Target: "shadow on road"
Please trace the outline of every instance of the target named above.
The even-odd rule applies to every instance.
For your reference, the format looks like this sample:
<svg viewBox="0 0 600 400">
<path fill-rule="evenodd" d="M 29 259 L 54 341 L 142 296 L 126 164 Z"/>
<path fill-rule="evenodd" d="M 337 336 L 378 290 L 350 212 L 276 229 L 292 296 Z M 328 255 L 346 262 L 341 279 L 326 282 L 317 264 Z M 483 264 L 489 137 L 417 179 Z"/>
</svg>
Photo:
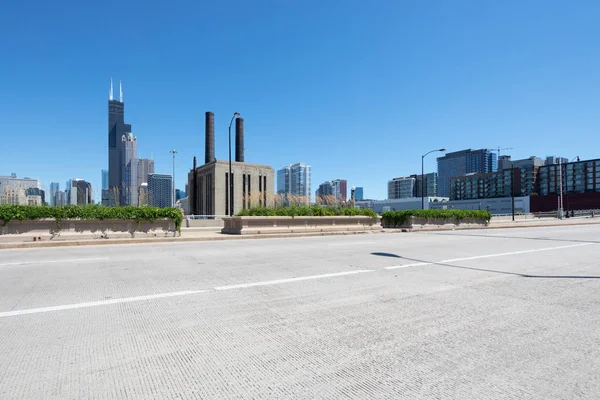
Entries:
<svg viewBox="0 0 600 400">
<path fill-rule="evenodd" d="M 585 275 L 581 276 L 573 275 L 540 275 L 524 274 L 513 272 L 504 271 L 481 268 L 461 266 L 452 264 L 409 258 L 390 253 L 377 252 L 373 252 L 372 255 L 390 257 L 403 259 L 409 261 L 433 265 L 443 266 L 453 268 L 462 269 L 485 272 L 507 275 L 510 275 L 525 278 L 561 279 L 600 279 L 600 276 L 589 276 Z"/>
</svg>

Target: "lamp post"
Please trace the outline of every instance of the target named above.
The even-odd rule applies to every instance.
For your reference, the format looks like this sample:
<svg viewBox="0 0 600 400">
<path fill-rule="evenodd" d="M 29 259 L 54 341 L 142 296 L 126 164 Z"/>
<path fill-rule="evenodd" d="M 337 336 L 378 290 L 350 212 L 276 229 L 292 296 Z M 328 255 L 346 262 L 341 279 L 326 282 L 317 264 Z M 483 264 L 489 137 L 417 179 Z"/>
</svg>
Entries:
<svg viewBox="0 0 600 400">
<path fill-rule="evenodd" d="M 229 126 L 229 197 L 229 216 L 232 217 L 233 215 L 233 187 L 232 170 L 231 147 L 231 129 L 233 121 L 241 115 L 237 112 L 234 112 L 231 120 Z"/>
<path fill-rule="evenodd" d="M 173 149 L 174 150 L 170 150 L 170 152 L 173 156 L 173 160 L 172 187 L 172 206 L 175 207 L 176 199 L 175 179 L 175 155 L 178 153 L 177 150 Z"/>
<path fill-rule="evenodd" d="M 424 164 L 424 158 L 429 154 L 435 152 L 443 152 L 447 150 L 444 148 L 440 149 L 432 150 L 422 155 L 422 164 L 421 185 L 421 201 L 422 209 L 424 209 L 424 189 L 425 185 Z"/>
<path fill-rule="evenodd" d="M 569 200 L 568 176 L 568 171 L 566 170 L 565 171 L 565 185 L 566 215 L 567 219 L 569 216 L 570 205 Z M 579 156 L 575 156 L 570 162 L 571 163 L 575 161 L 576 159 L 578 163 L 580 160 Z M 567 168 L 565 165 L 565 169 L 568 169 Z M 575 173 L 574 170 L 573 173 Z"/>
</svg>

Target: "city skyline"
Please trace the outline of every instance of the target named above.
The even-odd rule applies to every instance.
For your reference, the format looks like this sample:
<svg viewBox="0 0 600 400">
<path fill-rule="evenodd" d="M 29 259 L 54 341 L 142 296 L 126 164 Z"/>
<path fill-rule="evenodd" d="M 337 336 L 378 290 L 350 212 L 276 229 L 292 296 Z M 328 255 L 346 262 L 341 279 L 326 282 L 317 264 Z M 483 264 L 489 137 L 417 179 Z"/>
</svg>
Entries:
<svg viewBox="0 0 600 400">
<path fill-rule="evenodd" d="M 570 158 L 595 159 L 599 81 L 596 74 L 600 56 L 594 39 L 600 30 L 594 18 L 600 6 L 588 0 L 568 9 L 565 4 L 503 4 L 481 8 L 478 2 L 419 4 L 389 2 L 383 14 L 380 7 L 335 2 L 321 5 L 317 14 L 310 4 L 240 4 L 234 16 L 224 4 L 191 4 L 187 15 L 175 17 L 174 10 L 143 9 L 132 4 L 120 5 L 118 19 L 129 24 L 126 32 L 106 28 L 106 5 L 82 3 L 76 5 L 58 19 L 48 19 L 46 5 L 31 9 L 16 1 L 2 9 L 6 19 L 0 30 L 12 40 L 4 53 L 11 62 L 0 65 L 2 75 L 11 77 L 3 86 L 3 116 L 0 127 L 7 152 L 0 159 L 0 174 L 38 177 L 44 186 L 76 176 L 88 180 L 96 190 L 101 187 L 100 170 L 107 168 L 106 141 L 105 103 L 110 76 L 123 80 L 128 120 L 139 139 L 138 157 L 153 158 L 159 172 L 170 172 L 170 149 L 178 149 L 175 186 L 182 189 L 194 155 L 203 159 L 202 131 L 204 110 L 213 110 L 218 117 L 215 122 L 216 158 L 227 159 L 227 116 L 239 110 L 254 138 L 246 140 L 247 162 L 261 162 L 277 167 L 302 158 L 312 165 L 314 183 L 340 176 L 363 186 L 369 198 L 384 198 L 388 179 L 420 172 L 420 155 L 433 148 L 445 147 L 450 151 L 471 148 L 512 148 L 513 158 L 559 154 Z M 236 49 L 236 64 L 207 63 L 204 56 L 183 51 L 191 45 L 201 48 L 215 60 L 226 60 L 233 45 Z M 155 29 L 157 22 L 179 39 L 169 44 Z M 209 12 L 215 25 L 196 24 L 191 16 Z M 425 159 L 425 172 L 435 172 L 435 156 Z M 401 161 L 384 153 L 391 148 L 403 150 Z M 45 51 L 40 56 L 37 42 L 45 37 Z M 18 23 L 26 14 L 30 22 L 28 30 Z M 390 39 L 400 51 L 389 51 Z M 257 29 L 253 21 L 265 20 Z M 33 145 L 22 146 L 26 137 Z M 540 18 L 523 17 L 540 14 Z"/>
</svg>

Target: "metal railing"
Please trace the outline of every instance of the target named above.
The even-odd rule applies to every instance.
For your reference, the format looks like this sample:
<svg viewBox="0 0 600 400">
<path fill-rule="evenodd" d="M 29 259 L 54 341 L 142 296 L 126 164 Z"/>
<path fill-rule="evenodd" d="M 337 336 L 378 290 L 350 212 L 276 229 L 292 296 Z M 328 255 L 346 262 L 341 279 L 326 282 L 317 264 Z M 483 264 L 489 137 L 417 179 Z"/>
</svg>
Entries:
<svg viewBox="0 0 600 400">
<path fill-rule="evenodd" d="M 185 215 L 186 220 L 187 219 L 196 220 L 207 220 L 222 219 L 229 216 L 225 215 Z"/>
</svg>

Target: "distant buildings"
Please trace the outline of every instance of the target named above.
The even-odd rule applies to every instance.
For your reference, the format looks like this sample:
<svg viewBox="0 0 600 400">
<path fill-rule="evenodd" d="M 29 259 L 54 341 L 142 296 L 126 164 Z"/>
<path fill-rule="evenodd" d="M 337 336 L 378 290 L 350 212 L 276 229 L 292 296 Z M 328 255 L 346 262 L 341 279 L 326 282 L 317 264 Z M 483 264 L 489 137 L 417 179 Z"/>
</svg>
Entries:
<svg viewBox="0 0 600 400">
<path fill-rule="evenodd" d="M 317 203 L 327 203 L 329 197 L 335 198 L 339 202 L 347 202 L 347 180 L 337 179 L 335 180 L 323 182 L 316 191 Z"/>
<path fill-rule="evenodd" d="M 462 176 L 473 173 L 478 174 L 483 174 L 493 172 L 497 170 L 498 163 L 497 158 L 497 154 L 488 149 L 484 149 L 476 150 L 468 149 L 465 150 L 449 153 L 442 157 L 437 157 L 438 171 L 438 195 L 444 197 L 448 197 L 450 192 L 450 186 L 452 178 Z"/>
<path fill-rule="evenodd" d="M 175 193 L 176 195 L 176 201 L 186 197 L 186 192 L 183 191 L 179 189 L 176 189 Z"/>
<path fill-rule="evenodd" d="M 68 189 L 66 197 L 67 203 L 71 205 L 80 205 L 93 204 L 92 195 L 93 195 L 92 188 L 91 184 L 82 179 L 72 179 L 68 181 Z"/>
<path fill-rule="evenodd" d="M 149 204 L 152 206 L 161 208 L 173 206 L 172 197 L 172 176 L 164 174 L 149 174 L 147 187 L 148 187 Z"/>
<path fill-rule="evenodd" d="M 311 166 L 301 163 L 297 163 L 288 165 L 277 171 L 277 192 L 278 194 L 298 196 L 304 198 L 307 204 L 310 202 L 311 190 Z"/>
<path fill-rule="evenodd" d="M 126 199 L 125 180 L 126 182 L 125 171 L 129 159 L 135 158 L 135 156 L 125 155 L 123 153 L 124 146 L 123 139 L 127 140 L 131 132 L 131 125 L 124 123 L 124 107 L 122 85 L 120 85 L 120 95 L 119 100 L 113 100 L 113 87 L 111 79 L 111 84 L 108 105 L 108 189 L 102 195 L 103 202 L 112 198 L 112 203 L 125 204 Z"/>
<path fill-rule="evenodd" d="M 18 178 L 14 173 L 9 176 L 0 176 L 0 204 L 25 205 L 42 205 L 45 194 L 41 189 L 39 180 L 25 177 L 26 178 Z"/>
</svg>

